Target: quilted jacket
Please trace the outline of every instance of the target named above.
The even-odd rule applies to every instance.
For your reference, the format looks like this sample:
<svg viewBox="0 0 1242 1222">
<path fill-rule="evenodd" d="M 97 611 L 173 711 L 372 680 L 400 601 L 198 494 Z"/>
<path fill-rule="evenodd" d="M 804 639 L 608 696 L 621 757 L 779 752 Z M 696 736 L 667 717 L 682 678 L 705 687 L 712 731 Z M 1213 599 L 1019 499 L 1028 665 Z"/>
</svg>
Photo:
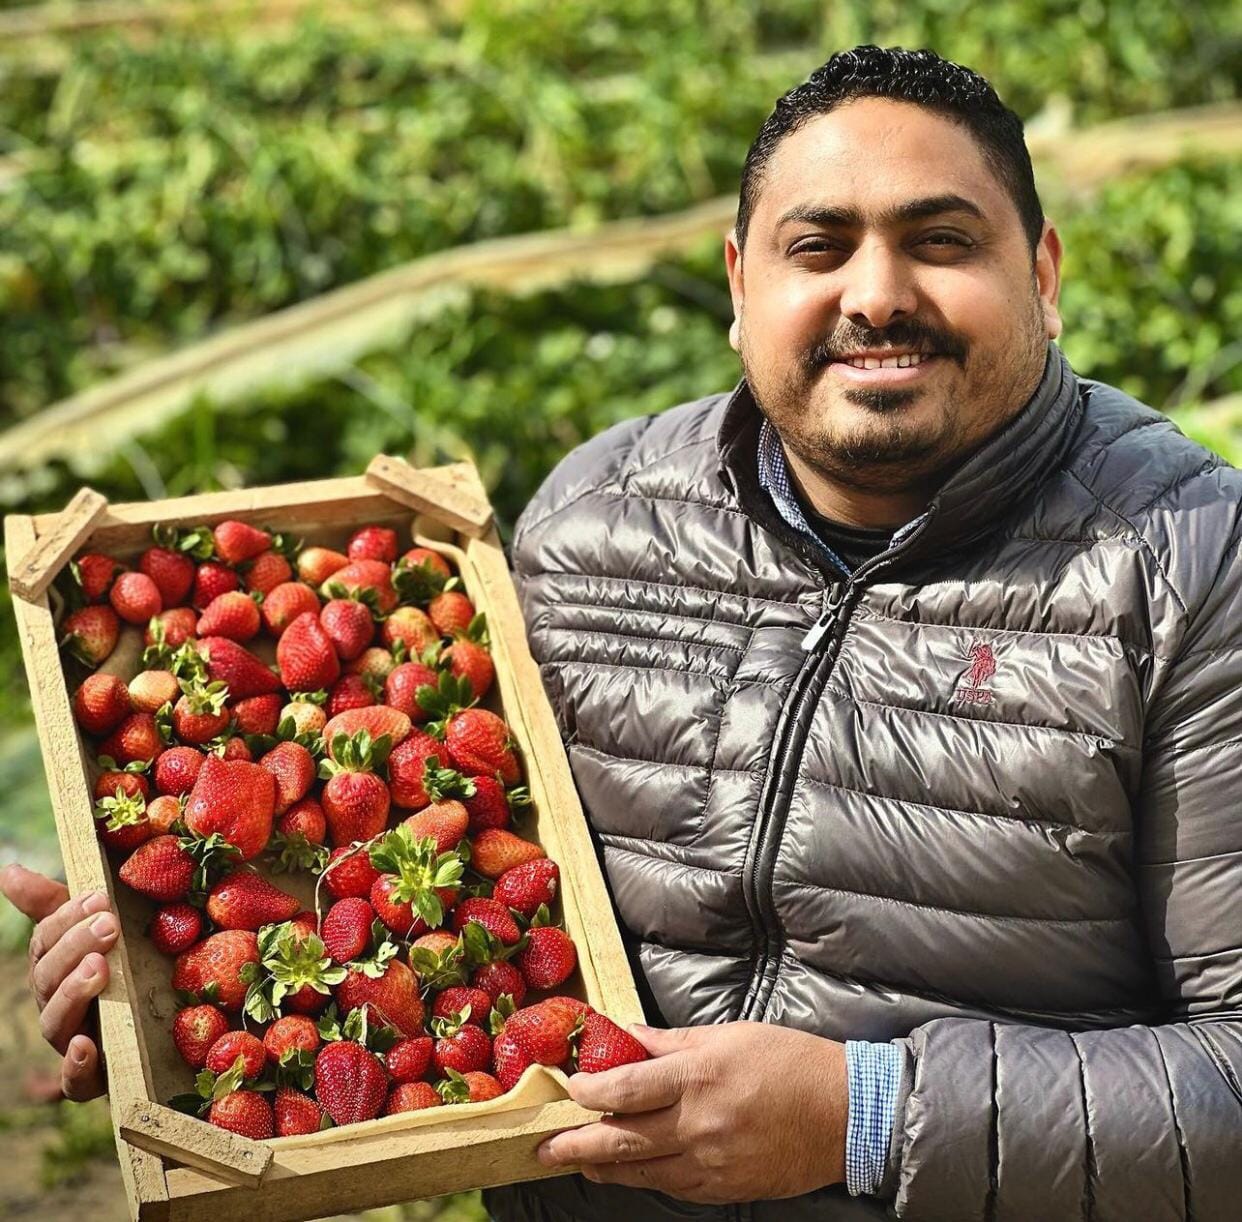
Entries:
<svg viewBox="0 0 1242 1222">
<path fill-rule="evenodd" d="M 709 1208 L 567 1176 L 489 1193 L 489 1208 L 504 1222 L 709 1219 L 779 1222 L 897 1217 L 919 1222 L 1185 1222 L 1242 1218 L 1242 582 L 1239 472 L 1181 435 L 1168 419 L 1109 386 L 1078 379 L 1055 346 L 1033 400 L 944 483 L 921 527 L 846 580 L 780 518 L 756 482 L 757 409 L 746 385 L 607 430 L 565 458 L 519 520 L 513 559 L 533 651 L 552 700 L 651 1022 L 677 1026 L 756 1018 L 833 1037 L 898 1042 L 906 1063 L 885 1188 L 880 1197 L 852 1199 L 839 1187 L 784 1201 Z"/>
</svg>

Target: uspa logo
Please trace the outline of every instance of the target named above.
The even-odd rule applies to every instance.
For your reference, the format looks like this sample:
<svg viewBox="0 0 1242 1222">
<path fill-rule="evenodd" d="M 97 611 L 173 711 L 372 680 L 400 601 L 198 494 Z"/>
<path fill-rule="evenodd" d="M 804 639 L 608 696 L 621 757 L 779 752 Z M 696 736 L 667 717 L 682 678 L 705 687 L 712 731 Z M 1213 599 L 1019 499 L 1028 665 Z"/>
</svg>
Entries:
<svg viewBox="0 0 1242 1222">
<path fill-rule="evenodd" d="M 992 702 L 994 694 L 989 684 L 996 671 L 996 661 L 992 648 L 987 644 L 973 642 L 969 650 L 968 657 L 970 668 L 961 685 L 957 688 L 953 700 L 959 703 L 986 704 Z"/>
</svg>

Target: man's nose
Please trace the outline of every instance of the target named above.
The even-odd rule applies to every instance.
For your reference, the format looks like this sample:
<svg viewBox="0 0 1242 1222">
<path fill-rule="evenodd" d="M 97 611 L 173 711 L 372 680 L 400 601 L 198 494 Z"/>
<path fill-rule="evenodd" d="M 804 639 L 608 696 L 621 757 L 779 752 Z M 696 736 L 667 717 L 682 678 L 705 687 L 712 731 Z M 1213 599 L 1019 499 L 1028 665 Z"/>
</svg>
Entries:
<svg viewBox="0 0 1242 1222">
<path fill-rule="evenodd" d="M 896 319 L 913 315 L 917 309 L 917 297 L 914 284 L 905 259 L 882 241 L 861 243 L 838 273 L 842 278 L 839 310 L 843 316 L 858 324 L 880 329 Z"/>
</svg>

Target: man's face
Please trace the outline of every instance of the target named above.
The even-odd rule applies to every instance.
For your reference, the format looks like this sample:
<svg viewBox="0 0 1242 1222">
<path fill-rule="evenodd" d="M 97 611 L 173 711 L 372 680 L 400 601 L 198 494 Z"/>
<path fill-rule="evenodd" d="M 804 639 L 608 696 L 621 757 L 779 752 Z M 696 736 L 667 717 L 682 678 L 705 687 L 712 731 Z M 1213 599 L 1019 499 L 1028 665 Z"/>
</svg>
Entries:
<svg viewBox="0 0 1242 1222">
<path fill-rule="evenodd" d="M 725 246 L 735 313 L 731 336 L 755 398 L 797 460 L 834 481 L 871 492 L 904 492 L 923 487 L 954 465 L 1030 398 L 1044 369 L 1047 341 L 1061 330 L 1056 308 L 1060 246 L 1054 230 L 1046 225 L 1034 262 L 1014 203 L 966 129 L 915 105 L 871 98 L 848 102 L 783 139 L 769 162 L 748 229 L 743 260 L 731 236 Z M 902 367 L 859 368 L 897 357 Z"/>
</svg>

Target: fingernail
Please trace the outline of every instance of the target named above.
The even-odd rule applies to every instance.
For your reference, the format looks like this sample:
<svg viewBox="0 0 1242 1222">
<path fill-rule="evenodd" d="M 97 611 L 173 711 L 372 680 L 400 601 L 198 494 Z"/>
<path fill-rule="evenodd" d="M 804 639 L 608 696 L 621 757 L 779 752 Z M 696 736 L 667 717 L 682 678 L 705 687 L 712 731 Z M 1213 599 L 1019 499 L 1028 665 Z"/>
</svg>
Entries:
<svg viewBox="0 0 1242 1222">
<path fill-rule="evenodd" d="M 80 1068 L 86 1064 L 87 1059 L 86 1054 L 80 1043 L 75 1040 L 71 1045 L 70 1050 L 70 1057 L 73 1064 Z"/>
<path fill-rule="evenodd" d="M 540 1162 L 545 1165 L 555 1165 L 556 1159 L 554 1145 L 553 1141 L 546 1141 L 537 1148 L 537 1156 Z"/>
<path fill-rule="evenodd" d="M 113 916 L 109 913 L 105 913 L 98 916 L 91 922 L 90 929 L 97 937 L 104 938 L 110 936 L 116 932 L 116 925 Z"/>
<path fill-rule="evenodd" d="M 82 962 L 79 968 L 79 972 L 82 978 L 86 980 L 91 980 L 95 978 L 98 973 L 94 963 L 89 959 Z"/>
<path fill-rule="evenodd" d="M 82 901 L 82 908 L 85 914 L 97 913 L 109 907 L 108 895 L 101 891 L 95 891 L 88 894 Z"/>
</svg>

